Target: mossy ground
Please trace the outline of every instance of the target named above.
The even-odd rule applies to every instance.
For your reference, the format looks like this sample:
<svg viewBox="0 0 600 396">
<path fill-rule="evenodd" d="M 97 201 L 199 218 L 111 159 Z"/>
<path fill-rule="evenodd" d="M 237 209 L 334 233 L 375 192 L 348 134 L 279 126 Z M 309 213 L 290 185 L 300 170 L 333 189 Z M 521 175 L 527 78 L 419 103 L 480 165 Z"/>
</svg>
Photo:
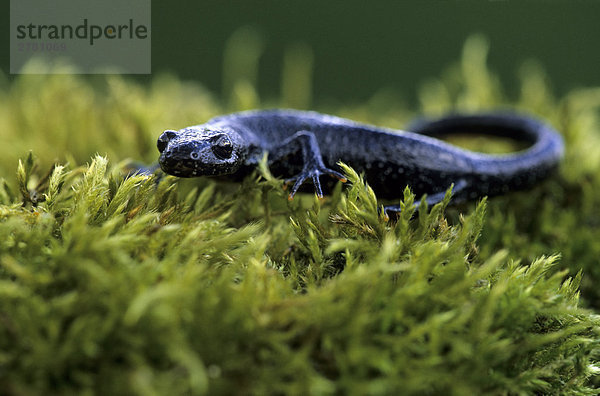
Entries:
<svg viewBox="0 0 600 396">
<path fill-rule="evenodd" d="M 509 107 L 533 113 L 549 121 L 564 134 L 567 152 L 558 174 L 531 190 L 453 208 L 445 201 L 414 216 L 414 198 L 407 189 L 402 195 L 405 208 L 397 222 L 390 222 L 377 210 L 381 204 L 358 174 L 345 167 L 350 183 L 322 201 L 305 194 L 288 203 L 281 184 L 264 165 L 239 186 L 202 178 L 193 181 L 139 176 L 123 179 L 123 163 L 128 159 L 150 162 L 156 158 L 155 139 L 162 129 L 183 127 L 231 110 L 285 104 L 258 102 L 251 80 L 234 81 L 227 109 L 201 87 L 163 75 L 144 88 L 118 76 L 88 80 L 72 75 L 23 75 L 0 90 L 0 272 L 0 394 L 457 394 L 597 394 L 600 293 L 595 285 L 600 279 L 600 153 L 600 88 L 580 89 L 555 99 L 538 67 L 524 67 L 520 96 L 508 99 L 496 78 L 485 68 L 485 44 L 476 37 L 467 43 L 461 61 L 420 91 L 421 108 L 391 105 L 383 93 L 364 105 L 323 110 L 358 120 L 402 128 L 413 115 Z M 495 150 L 496 143 L 482 142 L 473 148 Z M 294 98 L 294 84 L 288 83 L 286 96 Z"/>
</svg>

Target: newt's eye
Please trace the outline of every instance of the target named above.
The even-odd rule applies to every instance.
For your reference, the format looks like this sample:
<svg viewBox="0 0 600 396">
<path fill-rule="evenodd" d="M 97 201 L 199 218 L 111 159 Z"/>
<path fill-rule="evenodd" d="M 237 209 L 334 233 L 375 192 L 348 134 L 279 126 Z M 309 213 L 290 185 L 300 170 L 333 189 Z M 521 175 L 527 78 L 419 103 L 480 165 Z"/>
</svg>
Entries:
<svg viewBox="0 0 600 396">
<path fill-rule="evenodd" d="M 216 157 L 223 159 L 227 159 L 231 157 L 233 150 L 233 146 L 231 142 L 227 136 L 223 135 L 217 135 L 212 140 L 212 144 L 211 148 Z"/>
</svg>

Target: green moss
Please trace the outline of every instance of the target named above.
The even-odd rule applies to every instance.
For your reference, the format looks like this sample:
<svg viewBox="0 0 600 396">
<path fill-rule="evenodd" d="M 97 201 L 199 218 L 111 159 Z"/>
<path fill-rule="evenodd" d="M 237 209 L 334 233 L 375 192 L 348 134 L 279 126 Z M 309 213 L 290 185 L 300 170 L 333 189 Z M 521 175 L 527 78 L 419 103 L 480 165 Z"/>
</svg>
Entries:
<svg viewBox="0 0 600 396">
<path fill-rule="evenodd" d="M 185 180 L 139 176 L 123 179 L 125 159 L 150 160 L 155 157 L 154 140 L 159 130 L 197 123 L 225 110 L 201 87 L 160 76 L 146 89 L 118 77 L 89 81 L 73 76 L 24 76 L 0 91 L 0 175 L 5 176 L 0 185 L 0 387 L 6 394 L 342 394 L 596 394 L 599 331 L 597 282 L 600 223 L 598 117 L 600 90 L 582 89 L 559 99 L 553 98 L 540 71 L 529 65 L 524 72 L 520 98 L 506 99 L 495 76 L 485 67 L 485 42 L 476 37 L 467 42 L 461 63 L 449 69 L 441 79 L 429 81 L 421 92 L 424 113 L 437 114 L 453 109 L 472 110 L 509 105 L 543 116 L 564 133 L 568 149 L 559 174 L 532 190 L 450 208 L 448 199 L 430 209 L 421 204 L 415 216 L 414 197 L 407 188 L 403 195 L 404 212 L 391 222 L 378 209 L 382 204 L 355 171 L 342 165 L 350 183 L 323 200 L 301 194 L 289 203 L 280 180 L 270 174 L 265 163 L 240 186 L 207 179 Z M 336 109 L 338 114 L 391 126 L 403 126 L 412 112 L 405 108 L 382 109 L 376 100 L 362 106 Z"/>
</svg>

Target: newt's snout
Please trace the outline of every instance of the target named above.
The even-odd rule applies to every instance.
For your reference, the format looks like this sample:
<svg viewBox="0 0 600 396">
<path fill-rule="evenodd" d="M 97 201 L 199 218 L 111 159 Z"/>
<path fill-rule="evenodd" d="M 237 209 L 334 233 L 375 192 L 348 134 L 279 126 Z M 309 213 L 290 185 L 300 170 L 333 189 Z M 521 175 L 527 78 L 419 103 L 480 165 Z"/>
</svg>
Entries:
<svg viewBox="0 0 600 396">
<path fill-rule="evenodd" d="M 157 147 L 160 153 L 162 153 L 168 145 L 169 141 L 177 136 L 177 132 L 173 130 L 165 130 L 159 137 L 157 141 Z"/>
</svg>

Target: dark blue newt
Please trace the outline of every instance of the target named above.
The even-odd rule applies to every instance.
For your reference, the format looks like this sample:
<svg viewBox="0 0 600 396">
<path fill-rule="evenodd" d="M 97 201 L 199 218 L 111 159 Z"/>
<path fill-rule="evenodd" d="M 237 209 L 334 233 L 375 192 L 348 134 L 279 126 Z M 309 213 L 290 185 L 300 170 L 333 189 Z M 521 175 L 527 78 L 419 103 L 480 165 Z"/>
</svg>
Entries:
<svg viewBox="0 0 600 396">
<path fill-rule="evenodd" d="M 157 142 L 160 167 L 168 174 L 181 177 L 214 176 L 228 175 L 239 180 L 251 172 L 267 151 L 270 170 L 276 175 L 290 178 L 287 182 L 294 182 L 289 195 L 290 200 L 305 181 L 311 179 L 318 196 L 323 196 L 320 175 L 328 175 L 344 181 L 344 176 L 333 169 L 340 160 L 365 175 L 368 182 L 380 198 L 389 199 L 400 197 L 405 186 L 409 185 L 417 197 L 427 193 L 426 201 L 431 205 L 439 202 L 450 185 L 454 183 L 453 196 L 454 202 L 501 194 L 514 190 L 527 188 L 548 176 L 557 165 L 563 154 L 563 141 L 559 134 L 547 124 L 526 116 L 509 113 L 470 115 L 451 115 L 432 121 L 423 120 L 410 127 L 411 132 L 376 127 L 333 116 L 318 113 L 289 110 L 267 110 L 236 113 L 214 118 L 204 124 L 188 127 L 178 131 L 168 130 L 161 134 Z M 434 137 L 453 133 L 473 133 L 500 136 L 524 141 L 531 146 L 526 150 L 504 155 L 483 154 L 462 149 Z M 401 211 L 399 204 L 384 208 L 389 212 Z M 333 181 L 328 179 L 325 187 L 331 188 Z"/>
</svg>

